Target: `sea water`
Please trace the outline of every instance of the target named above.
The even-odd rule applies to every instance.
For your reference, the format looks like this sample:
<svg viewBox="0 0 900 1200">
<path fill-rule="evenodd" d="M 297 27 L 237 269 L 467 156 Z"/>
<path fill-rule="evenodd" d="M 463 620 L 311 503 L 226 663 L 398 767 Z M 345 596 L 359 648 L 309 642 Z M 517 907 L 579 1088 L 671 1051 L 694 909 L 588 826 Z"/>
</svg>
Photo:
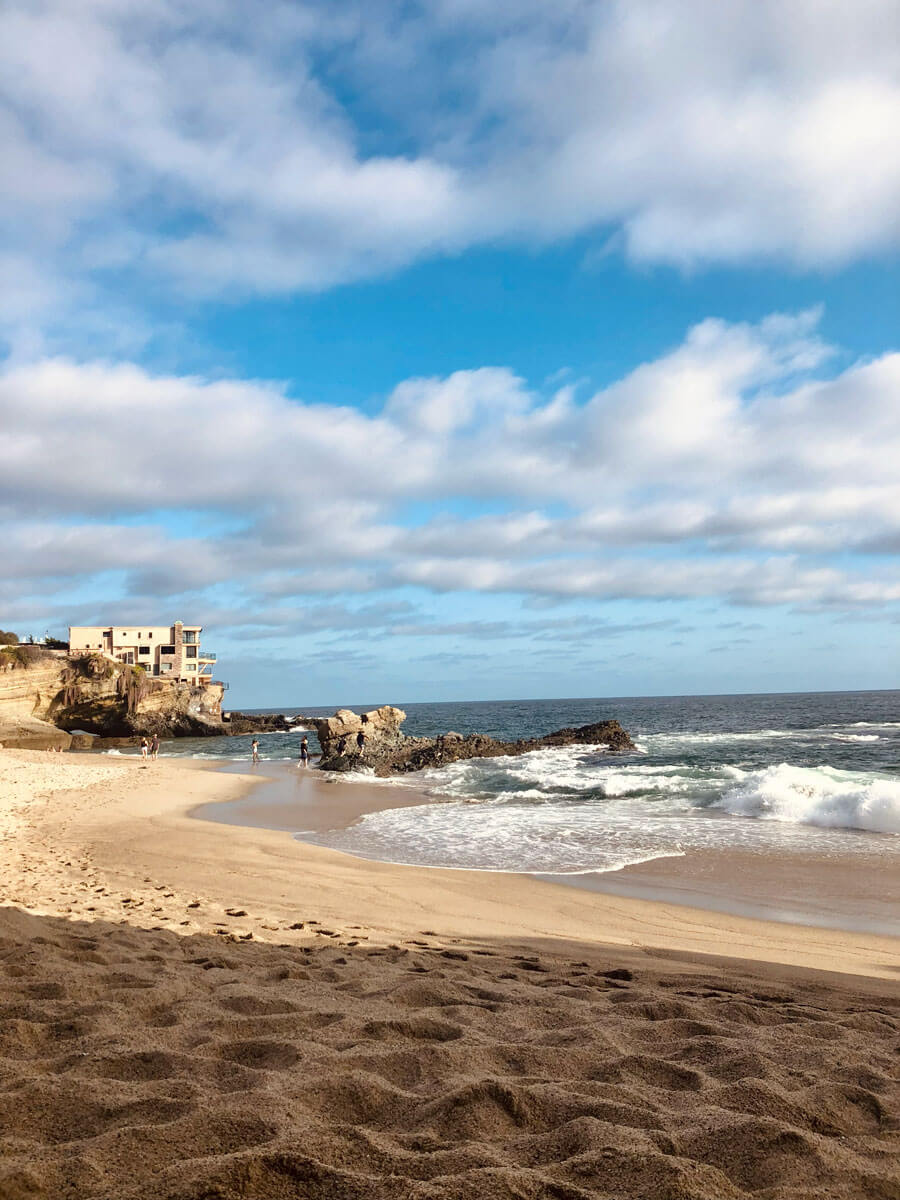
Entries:
<svg viewBox="0 0 900 1200">
<path fill-rule="evenodd" d="M 633 735 L 636 751 L 614 754 L 601 747 L 574 746 L 542 750 L 516 757 L 472 760 L 389 780 L 429 793 L 430 803 L 370 813 L 349 828 L 322 833 L 297 832 L 303 839 L 369 858 L 404 864 L 560 875 L 609 871 L 658 858 L 711 849 L 808 853 L 833 858 L 874 855 L 900 863 L 900 692 L 874 692 L 409 704 L 404 729 L 411 734 L 483 732 L 504 739 L 522 738 L 615 717 Z M 217 758 L 249 758 L 251 737 L 169 741 L 162 753 Z M 258 735 L 263 760 L 297 759 L 302 730 Z M 368 771 L 349 776 L 379 783 Z M 306 709 L 308 715 L 328 715 L 333 710 Z M 371 703 L 350 705 L 360 711 L 377 706 Z M 315 735 L 307 732 L 314 753 Z"/>
</svg>

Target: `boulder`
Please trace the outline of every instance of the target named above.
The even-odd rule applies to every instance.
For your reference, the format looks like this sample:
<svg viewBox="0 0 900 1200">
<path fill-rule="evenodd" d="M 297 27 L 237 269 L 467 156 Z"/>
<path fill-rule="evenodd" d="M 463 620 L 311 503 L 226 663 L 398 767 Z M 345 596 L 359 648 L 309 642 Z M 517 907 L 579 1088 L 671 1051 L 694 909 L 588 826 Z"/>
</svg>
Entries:
<svg viewBox="0 0 900 1200">
<path fill-rule="evenodd" d="M 84 732 L 72 732 L 69 750 L 78 751 L 92 750 L 97 739 L 95 735 Z"/>
<path fill-rule="evenodd" d="M 331 718 L 310 718 L 310 723 L 315 727 L 322 752 L 320 763 L 327 770 L 346 771 L 361 766 L 376 766 L 388 756 L 398 751 L 405 742 L 421 740 L 405 738 L 400 728 L 407 715 L 402 709 L 387 705 L 360 715 L 348 709 L 339 709 Z M 363 734 L 363 745 L 359 745 L 359 734 Z"/>
</svg>

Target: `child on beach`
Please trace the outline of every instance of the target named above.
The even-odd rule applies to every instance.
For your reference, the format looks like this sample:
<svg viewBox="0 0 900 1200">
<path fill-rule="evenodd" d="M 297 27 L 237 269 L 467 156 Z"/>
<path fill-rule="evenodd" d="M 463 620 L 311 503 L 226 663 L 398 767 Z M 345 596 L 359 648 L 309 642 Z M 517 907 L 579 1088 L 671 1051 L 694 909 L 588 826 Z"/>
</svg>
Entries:
<svg viewBox="0 0 900 1200">
<path fill-rule="evenodd" d="M 309 757 L 308 740 L 305 736 L 301 741 L 300 750 L 300 761 L 302 766 L 308 767 L 309 763 Z"/>
<path fill-rule="evenodd" d="M 259 752 L 259 742 L 257 738 L 254 738 L 251 744 L 252 758 L 252 762 L 256 763 L 260 761 Z"/>
</svg>

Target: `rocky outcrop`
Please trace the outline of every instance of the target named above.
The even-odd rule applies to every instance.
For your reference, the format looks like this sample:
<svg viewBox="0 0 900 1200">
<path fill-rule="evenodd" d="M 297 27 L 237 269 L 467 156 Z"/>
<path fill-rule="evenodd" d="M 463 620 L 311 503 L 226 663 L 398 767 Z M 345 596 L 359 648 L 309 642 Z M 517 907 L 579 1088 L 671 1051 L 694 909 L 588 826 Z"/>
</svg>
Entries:
<svg viewBox="0 0 900 1200">
<path fill-rule="evenodd" d="M 344 708 L 330 718 L 309 718 L 316 730 L 322 750 L 319 769 L 341 772 L 365 767 L 373 769 L 376 775 L 383 776 L 441 766 L 464 759 L 518 755 L 545 748 L 575 744 L 604 746 L 612 752 L 635 749 L 632 739 L 617 721 L 613 720 L 559 730 L 539 738 L 504 742 L 481 734 L 463 735 L 452 731 L 435 738 L 411 737 L 403 734 L 400 727 L 407 714 L 396 707 L 385 706 L 361 715 Z"/>
<path fill-rule="evenodd" d="M 58 651 L 43 650 L 29 655 L 0 651 L 0 742 L 7 746 L 26 746 L 36 748 L 71 747 L 71 731 L 80 731 L 114 738 L 157 733 L 160 737 L 221 735 L 224 731 L 221 720 L 222 686 L 213 683 L 202 687 L 150 677 L 143 670 L 110 660 L 100 654 L 74 655 Z M 15 651 L 39 649 L 19 646 Z"/>
<path fill-rule="evenodd" d="M 399 753 L 404 743 L 423 742 L 428 739 L 405 738 L 399 727 L 406 718 L 406 712 L 391 706 L 384 706 L 359 715 L 348 709 L 339 709 L 331 718 L 315 718 L 310 721 L 316 730 L 322 753 L 319 767 L 327 770 L 346 771 L 362 764 L 373 766 L 388 754 Z"/>
<path fill-rule="evenodd" d="M 305 723 L 305 719 L 290 718 L 283 714 L 248 714 L 237 711 L 232 711 L 223 718 L 224 722 L 222 732 L 232 736 L 263 732 L 288 732 Z"/>
</svg>

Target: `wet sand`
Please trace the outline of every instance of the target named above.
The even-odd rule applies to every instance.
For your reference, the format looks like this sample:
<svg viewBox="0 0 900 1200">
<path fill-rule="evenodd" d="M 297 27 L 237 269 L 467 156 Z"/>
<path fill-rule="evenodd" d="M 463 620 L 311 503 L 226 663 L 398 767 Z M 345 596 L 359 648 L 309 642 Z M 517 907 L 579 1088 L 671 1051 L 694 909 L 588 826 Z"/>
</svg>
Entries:
<svg viewBox="0 0 900 1200">
<path fill-rule="evenodd" d="M 784 854 L 694 850 L 682 857 L 662 858 L 610 872 L 571 876 L 540 876 L 548 880 L 611 895 L 698 907 L 718 912 L 737 914 L 763 920 L 872 933 L 900 937 L 900 854 L 855 855 L 850 861 L 790 852 Z M 870 835 L 874 840 L 886 835 Z"/>
<path fill-rule="evenodd" d="M 209 821 L 295 833 L 328 831 L 347 827 L 369 812 L 429 803 L 431 798 L 426 794 L 410 787 L 379 784 L 366 785 L 291 764 L 264 761 L 258 764 L 232 762 L 215 768 L 223 774 L 254 778 L 258 786 L 236 799 L 209 803 L 191 810 L 190 816 Z"/>
<path fill-rule="evenodd" d="M 880 853 L 846 859 L 812 856 L 789 850 L 779 854 L 733 850 L 715 851 L 692 850 L 688 854 L 653 860 L 614 871 L 574 875 L 538 874 L 527 878 L 598 893 L 689 907 L 754 919 L 900 937 L 900 855 Z M 229 824 L 290 832 L 302 837 L 304 832 L 323 833 L 348 827 L 366 813 L 443 801 L 409 786 L 352 782 L 285 764 L 265 762 L 255 768 L 262 784 L 241 798 L 193 809 L 190 816 Z M 219 769 L 229 774 L 247 770 L 247 764 L 235 763 Z M 883 843 L 889 835 L 872 834 L 873 843 Z"/>
</svg>

